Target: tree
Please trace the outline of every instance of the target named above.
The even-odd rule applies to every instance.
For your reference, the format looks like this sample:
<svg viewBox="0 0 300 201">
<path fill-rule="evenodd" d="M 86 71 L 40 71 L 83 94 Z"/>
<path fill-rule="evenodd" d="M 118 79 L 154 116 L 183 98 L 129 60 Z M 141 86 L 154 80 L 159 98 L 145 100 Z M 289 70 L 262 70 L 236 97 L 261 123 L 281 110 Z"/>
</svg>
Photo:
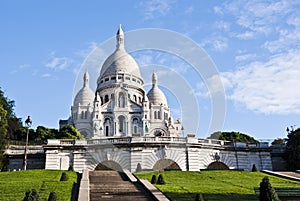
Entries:
<svg viewBox="0 0 300 201">
<path fill-rule="evenodd" d="M 294 171 L 300 169 L 300 128 L 299 128 L 295 130 L 293 129 L 288 131 L 288 137 L 286 145 L 285 158 L 287 162 L 288 169 Z"/>
<path fill-rule="evenodd" d="M 50 192 L 48 199 L 48 201 L 57 201 L 57 196 L 55 192 Z"/>
<path fill-rule="evenodd" d="M 152 175 L 151 182 L 151 184 L 156 184 L 157 180 L 156 175 Z"/>
<path fill-rule="evenodd" d="M 262 182 L 260 184 L 260 189 L 259 187 L 260 193 L 260 201 L 280 201 L 280 199 L 279 199 L 277 194 L 273 187 L 271 185 L 269 181 L 269 179 L 268 177 L 264 177 L 262 180 Z"/>
<path fill-rule="evenodd" d="M 0 170 L 2 170 L 6 164 L 5 161 L 4 153 L 5 149 L 5 138 L 7 131 L 8 125 L 6 117 L 6 112 L 2 106 L 1 104 L 0 106 Z"/>
<path fill-rule="evenodd" d="M 214 133 L 209 137 L 207 138 L 211 139 L 215 139 L 227 141 L 243 142 L 250 143 L 255 143 L 259 142 L 252 137 L 246 134 L 241 133 L 232 131 L 233 132 L 223 132 L 219 131 Z"/>
<path fill-rule="evenodd" d="M 257 172 L 258 171 L 256 165 L 254 163 L 252 167 L 252 172 Z"/>
<path fill-rule="evenodd" d="M 46 139 L 54 139 L 58 137 L 58 130 L 56 129 L 47 128 L 43 126 L 38 126 L 36 130 L 36 140 L 39 141 L 44 142 L 48 140 Z"/>
<path fill-rule="evenodd" d="M 17 118 L 14 112 L 15 101 L 8 99 L 9 98 L 5 97 L 4 92 L 3 92 L 0 87 L 0 104 L 2 108 L 6 113 L 4 120 L 5 119 L 6 119 L 8 127 L 7 126 L 7 130 L 5 134 L 5 138 L 7 136 L 10 138 L 14 138 L 14 132 L 21 127 L 22 127 L 22 122 L 20 118 Z"/>
<path fill-rule="evenodd" d="M 32 189 L 31 193 L 30 191 L 27 191 L 25 194 L 25 198 L 24 196 L 23 201 L 41 201 L 41 199 L 39 193 L 35 190 L 37 189 Z"/>
<path fill-rule="evenodd" d="M 162 174 L 159 174 L 157 181 L 157 184 L 164 185 L 165 183 L 164 179 Z"/>
<path fill-rule="evenodd" d="M 65 126 L 59 130 L 58 137 L 56 138 L 61 139 L 82 139 L 84 138 L 82 134 L 81 136 L 81 133 L 72 126 L 71 125 L 67 125 Z"/>
<path fill-rule="evenodd" d="M 270 144 L 275 145 L 284 145 L 285 144 L 285 140 L 281 138 L 278 138 L 276 139 Z"/>
</svg>

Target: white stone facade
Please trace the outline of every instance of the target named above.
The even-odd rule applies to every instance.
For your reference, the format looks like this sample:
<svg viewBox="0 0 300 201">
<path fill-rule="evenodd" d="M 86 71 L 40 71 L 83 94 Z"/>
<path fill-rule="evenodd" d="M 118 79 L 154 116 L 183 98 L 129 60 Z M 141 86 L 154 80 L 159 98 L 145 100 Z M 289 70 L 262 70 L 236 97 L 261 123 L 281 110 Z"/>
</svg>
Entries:
<svg viewBox="0 0 300 201">
<path fill-rule="evenodd" d="M 144 82 L 137 64 L 133 58 L 126 52 L 124 45 L 124 34 L 120 26 L 116 36 L 116 49 L 106 60 L 102 66 L 97 82 L 97 88 L 94 94 L 89 87 L 89 76 L 87 71 L 84 75 L 83 86 L 75 97 L 71 110 L 71 116 L 68 121 L 87 138 L 93 138 L 93 139 L 105 137 L 132 136 L 140 137 L 141 136 L 163 136 L 182 137 L 182 129 L 181 122 L 172 118 L 170 114 L 170 109 L 167 103 L 167 100 L 163 92 L 159 89 L 157 76 L 154 72 L 152 78 L 153 85 L 151 90 L 146 94 L 143 87 Z"/>
<path fill-rule="evenodd" d="M 120 170 L 126 169 L 135 173 L 139 163 L 143 170 L 155 170 L 168 168 L 172 163 L 176 164 L 175 169 L 180 169 L 184 171 L 198 171 L 202 169 L 210 169 L 214 163 L 221 165 L 229 169 L 239 169 L 251 171 L 254 163 L 259 171 L 265 169 L 272 170 L 272 164 L 269 145 L 264 143 L 252 144 L 241 143 L 243 147 L 233 143 L 216 140 L 199 139 L 194 137 L 113 137 L 106 139 L 76 140 L 48 140 L 48 144 L 44 148 L 46 156 L 46 169 L 58 169 L 67 170 L 71 164 L 76 171 L 80 172 L 85 169 L 94 170 L 100 164 L 106 164 L 110 163 L 109 167 L 113 169 Z"/>
</svg>

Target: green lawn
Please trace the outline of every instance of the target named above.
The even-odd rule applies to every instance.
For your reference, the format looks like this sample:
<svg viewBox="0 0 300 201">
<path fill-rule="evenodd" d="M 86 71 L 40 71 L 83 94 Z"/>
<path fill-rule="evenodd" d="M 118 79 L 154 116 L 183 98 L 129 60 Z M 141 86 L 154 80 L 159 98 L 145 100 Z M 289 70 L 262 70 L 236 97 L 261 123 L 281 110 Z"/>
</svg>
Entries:
<svg viewBox="0 0 300 201">
<path fill-rule="evenodd" d="M 135 175 L 140 178 L 146 179 L 150 181 L 153 174 L 154 174 L 158 177 L 159 174 L 163 174 L 166 185 L 155 185 L 160 190 L 169 198 L 173 201 L 194 201 L 196 193 L 202 194 L 205 200 L 213 201 L 218 200 L 226 201 L 243 200 L 243 201 L 258 200 L 258 198 L 254 191 L 254 187 L 258 187 L 263 177 L 268 176 L 273 187 L 296 187 L 300 188 L 300 182 L 284 179 L 258 172 L 236 171 L 204 171 L 200 172 L 176 171 L 168 171 L 164 172 L 146 172 L 136 173 Z"/>
<path fill-rule="evenodd" d="M 23 200 L 26 191 L 33 189 L 36 189 L 39 193 L 43 201 L 48 199 L 50 192 L 53 191 L 57 193 L 58 200 L 62 201 L 66 201 L 71 199 L 72 188 L 75 181 L 77 183 L 77 176 L 76 172 L 69 171 L 65 171 L 69 178 L 69 180 L 60 182 L 60 178 L 63 171 L 51 170 L 30 170 L 26 171 L 6 172 L 0 172 L 0 201 L 19 201 Z"/>
</svg>

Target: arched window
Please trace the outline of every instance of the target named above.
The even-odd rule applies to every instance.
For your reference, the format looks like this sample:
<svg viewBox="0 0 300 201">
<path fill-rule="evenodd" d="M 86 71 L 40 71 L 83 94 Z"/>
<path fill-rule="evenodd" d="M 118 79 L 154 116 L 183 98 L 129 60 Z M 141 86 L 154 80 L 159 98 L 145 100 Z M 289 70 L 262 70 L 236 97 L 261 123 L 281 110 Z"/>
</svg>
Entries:
<svg viewBox="0 0 300 201">
<path fill-rule="evenodd" d="M 103 99 L 103 97 L 100 97 L 101 101 L 101 105 L 103 105 L 104 104 Z"/>
<path fill-rule="evenodd" d="M 105 136 L 110 136 L 110 119 L 109 118 L 105 118 L 104 125 L 104 130 Z"/>
<path fill-rule="evenodd" d="M 134 126 L 133 133 L 136 134 L 137 134 L 137 126 Z"/>
<path fill-rule="evenodd" d="M 125 106 L 125 97 L 123 93 L 120 93 L 119 96 L 119 102 L 118 100 L 119 104 L 119 107 L 124 108 Z"/>
<path fill-rule="evenodd" d="M 126 122 L 125 121 L 125 117 L 124 116 L 120 116 L 118 117 L 119 123 L 119 132 L 124 133 L 126 129 L 125 126 L 126 128 L 125 124 Z"/>
<path fill-rule="evenodd" d="M 105 98 L 104 102 L 107 103 L 109 100 L 109 96 L 107 95 L 105 95 L 105 96 L 104 100 Z"/>
<path fill-rule="evenodd" d="M 160 119 L 161 119 L 161 114 L 159 110 L 157 113 L 157 118 Z"/>
<path fill-rule="evenodd" d="M 87 119 L 87 111 L 85 111 L 84 114 L 84 119 Z"/>
<path fill-rule="evenodd" d="M 154 119 L 157 119 L 157 113 L 158 112 L 154 111 Z"/>
<path fill-rule="evenodd" d="M 82 111 L 81 114 L 81 119 L 84 119 L 84 111 Z"/>
<path fill-rule="evenodd" d="M 137 102 L 137 96 L 135 95 L 133 95 L 133 98 L 134 102 Z"/>
<path fill-rule="evenodd" d="M 139 97 L 139 103 L 143 102 L 141 101 L 141 97 Z"/>
</svg>

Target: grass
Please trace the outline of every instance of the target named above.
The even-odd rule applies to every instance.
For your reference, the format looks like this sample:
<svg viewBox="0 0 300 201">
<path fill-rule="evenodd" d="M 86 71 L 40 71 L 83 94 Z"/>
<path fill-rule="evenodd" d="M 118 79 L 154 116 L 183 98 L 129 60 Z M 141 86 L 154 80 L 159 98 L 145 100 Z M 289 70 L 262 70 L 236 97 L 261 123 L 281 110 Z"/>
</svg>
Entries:
<svg viewBox="0 0 300 201">
<path fill-rule="evenodd" d="M 167 171 L 165 172 L 143 172 L 134 174 L 138 177 L 150 181 L 153 174 L 157 175 L 162 174 L 166 183 L 165 185 L 155 185 L 158 189 L 164 193 L 167 197 L 173 201 L 193 201 L 197 193 L 202 194 L 205 200 L 213 201 L 217 200 L 228 201 L 239 200 L 243 201 L 258 200 L 258 196 L 254 193 L 254 187 L 258 187 L 263 177 L 268 176 L 273 187 L 283 187 L 287 188 L 289 187 L 300 188 L 300 182 L 290 180 L 268 175 L 258 172 L 236 171 L 204 171 L 200 172 L 176 171 Z"/>
<path fill-rule="evenodd" d="M 47 200 L 50 193 L 52 191 L 56 192 L 58 200 L 63 201 L 70 200 L 71 198 L 72 190 L 74 182 L 77 182 L 77 176 L 76 172 L 69 171 L 47 170 L 26 170 L 28 171 L 5 172 L 0 172 L 0 200 L 7 201 L 18 201 L 23 200 L 26 191 L 28 191 L 32 189 L 36 189 L 42 199 L 42 201 Z M 60 182 L 60 178 L 62 174 L 62 172 L 66 172 L 70 180 Z"/>
</svg>

